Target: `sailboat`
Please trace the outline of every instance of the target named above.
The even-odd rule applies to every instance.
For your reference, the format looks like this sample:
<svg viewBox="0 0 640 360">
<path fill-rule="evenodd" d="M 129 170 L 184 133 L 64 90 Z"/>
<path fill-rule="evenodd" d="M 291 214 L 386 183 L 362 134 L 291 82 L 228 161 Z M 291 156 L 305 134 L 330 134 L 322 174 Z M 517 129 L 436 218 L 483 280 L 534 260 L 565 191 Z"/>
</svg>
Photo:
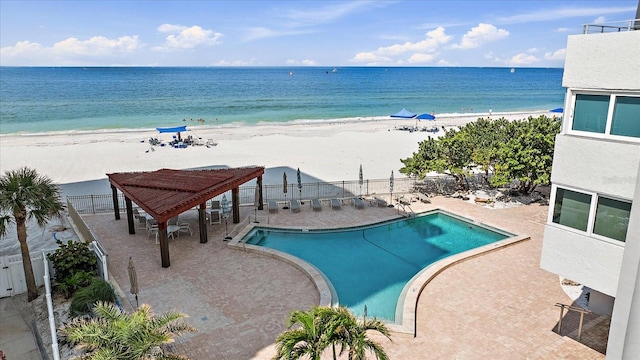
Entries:
<svg viewBox="0 0 640 360">
<path fill-rule="evenodd" d="M 515 71 L 514 67 L 513 69 L 512 67 L 510 70 L 510 73 L 514 73 Z"/>
</svg>

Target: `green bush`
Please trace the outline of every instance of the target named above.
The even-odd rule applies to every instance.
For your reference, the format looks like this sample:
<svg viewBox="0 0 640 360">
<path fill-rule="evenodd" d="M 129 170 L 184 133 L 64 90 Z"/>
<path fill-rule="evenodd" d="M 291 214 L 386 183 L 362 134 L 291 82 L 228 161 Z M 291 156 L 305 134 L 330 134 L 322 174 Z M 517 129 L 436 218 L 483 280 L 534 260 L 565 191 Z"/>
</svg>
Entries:
<svg viewBox="0 0 640 360">
<path fill-rule="evenodd" d="M 94 305 L 99 301 L 115 303 L 115 292 L 109 283 L 100 278 L 95 278 L 88 287 L 78 290 L 73 297 L 69 308 L 71 315 L 75 317 L 90 314 Z"/>
<path fill-rule="evenodd" d="M 71 276 L 63 280 L 63 282 L 59 282 L 55 283 L 54 287 L 57 292 L 63 293 L 66 298 L 70 297 L 78 290 L 89 285 L 95 277 L 95 273 L 92 272 L 78 271 Z"/>
<path fill-rule="evenodd" d="M 70 278 L 77 272 L 85 272 L 90 273 L 95 276 L 97 259 L 94 253 L 89 248 L 89 244 L 82 242 L 76 242 L 69 240 L 66 244 L 59 240 L 56 240 L 59 247 L 56 251 L 48 255 L 47 258 L 52 261 L 55 272 L 55 279 L 56 283 L 65 283 L 65 280 Z"/>
</svg>

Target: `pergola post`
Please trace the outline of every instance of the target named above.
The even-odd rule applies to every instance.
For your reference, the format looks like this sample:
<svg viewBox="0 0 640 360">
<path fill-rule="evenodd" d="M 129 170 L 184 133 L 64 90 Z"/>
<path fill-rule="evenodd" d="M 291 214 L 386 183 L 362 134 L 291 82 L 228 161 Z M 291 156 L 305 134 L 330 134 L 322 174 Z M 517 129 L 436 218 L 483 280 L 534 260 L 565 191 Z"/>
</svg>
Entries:
<svg viewBox="0 0 640 360">
<path fill-rule="evenodd" d="M 162 267 L 166 268 L 170 266 L 170 262 L 168 242 L 167 229 L 167 224 L 165 220 L 164 222 L 158 223 L 158 232 L 160 249 L 161 253 L 161 257 Z"/>
<path fill-rule="evenodd" d="M 208 241 L 208 237 L 206 221 L 206 203 L 204 203 L 199 205 L 198 212 L 198 225 L 199 229 L 200 243 L 207 243 Z"/>
<path fill-rule="evenodd" d="M 129 232 L 129 234 L 135 234 L 135 227 L 133 214 L 132 209 L 132 202 L 129 198 L 125 196 L 125 200 L 127 217 Z"/>
<path fill-rule="evenodd" d="M 120 220 L 119 206 L 118 201 L 118 197 L 117 188 L 113 185 L 111 185 L 112 193 L 112 197 L 113 205 L 115 216 L 115 220 Z"/>
<path fill-rule="evenodd" d="M 264 209 L 263 202 L 263 189 L 262 176 L 258 176 L 257 178 L 257 182 L 256 186 L 258 186 L 259 190 L 259 201 L 258 210 L 262 210 Z"/>
<path fill-rule="evenodd" d="M 233 223 L 239 223 L 240 221 L 239 204 L 240 206 L 239 191 L 239 187 L 236 187 L 232 189 L 232 205 L 233 219 Z"/>
</svg>

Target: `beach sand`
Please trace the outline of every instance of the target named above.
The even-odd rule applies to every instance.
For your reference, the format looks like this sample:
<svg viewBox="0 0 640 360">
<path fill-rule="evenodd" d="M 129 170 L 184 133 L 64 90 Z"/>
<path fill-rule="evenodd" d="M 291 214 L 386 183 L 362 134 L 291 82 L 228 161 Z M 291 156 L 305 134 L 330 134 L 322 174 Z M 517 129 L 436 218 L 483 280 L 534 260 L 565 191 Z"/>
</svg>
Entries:
<svg viewBox="0 0 640 360">
<path fill-rule="evenodd" d="M 413 119 L 367 118 L 344 120 L 299 122 L 250 126 L 191 126 L 187 124 L 188 131 L 180 135 L 184 138 L 191 136 L 217 142 L 216 146 L 192 146 L 182 149 L 156 146 L 152 148 L 148 141 L 149 137 L 156 137 L 166 143 L 172 140 L 172 133 L 160 134 L 154 129 L 35 134 L 0 134 L 0 173 L 27 165 L 61 185 L 63 198 L 68 195 L 110 194 L 110 188 L 106 177 L 107 173 L 157 170 L 162 168 L 177 169 L 188 169 L 217 166 L 224 167 L 263 166 L 267 169 L 263 180 L 265 184 L 280 184 L 283 170 L 300 168 L 304 182 L 325 182 L 358 179 L 361 163 L 365 179 L 387 179 L 393 170 L 396 178 L 402 177 L 398 170 L 404 165 L 399 160 L 411 156 L 418 148 L 418 143 L 430 136 L 439 136 L 445 133 L 398 131 L 396 127 L 408 126 L 449 128 L 463 125 L 489 114 L 437 116 L 437 121 L 417 121 Z M 19 253 L 15 230 L 10 228 L 6 237 L 0 241 L 0 255 Z M 546 112 L 519 112 L 515 113 L 493 113 L 492 118 L 524 119 L 529 116 L 550 115 Z M 50 235 L 41 229 L 29 227 L 31 250 L 41 247 L 31 243 L 36 237 L 50 243 Z"/>
</svg>

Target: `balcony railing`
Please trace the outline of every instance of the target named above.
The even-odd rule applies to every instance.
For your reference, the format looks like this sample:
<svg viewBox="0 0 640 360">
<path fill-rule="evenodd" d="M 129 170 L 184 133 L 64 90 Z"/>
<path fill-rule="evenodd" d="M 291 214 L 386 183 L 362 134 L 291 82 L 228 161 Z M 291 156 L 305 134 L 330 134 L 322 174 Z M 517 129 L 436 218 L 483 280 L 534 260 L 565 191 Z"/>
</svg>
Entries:
<svg viewBox="0 0 640 360">
<path fill-rule="evenodd" d="M 583 33 L 586 34 L 601 33 L 622 32 L 640 30 L 640 19 L 629 20 L 612 22 L 597 24 L 589 24 L 583 25 Z"/>
</svg>

